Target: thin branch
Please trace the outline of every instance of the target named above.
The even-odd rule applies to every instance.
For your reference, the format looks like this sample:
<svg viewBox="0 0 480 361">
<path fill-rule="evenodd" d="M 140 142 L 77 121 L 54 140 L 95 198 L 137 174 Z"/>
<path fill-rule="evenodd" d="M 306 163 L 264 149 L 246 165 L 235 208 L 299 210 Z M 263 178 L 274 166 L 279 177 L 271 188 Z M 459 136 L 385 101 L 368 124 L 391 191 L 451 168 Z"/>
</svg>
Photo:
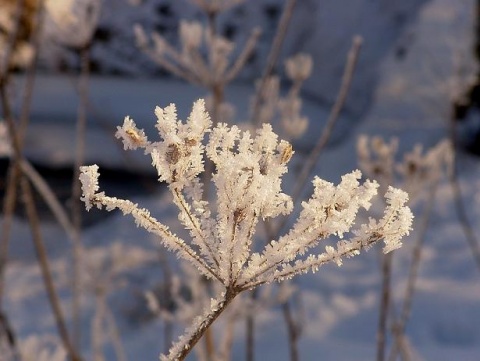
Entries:
<svg viewBox="0 0 480 361">
<path fill-rule="evenodd" d="M 108 326 L 110 333 L 110 337 L 116 356 L 116 361 L 127 361 L 127 357 L 121 338 L 120 334 L 114 315 L 109 307 L 106 307 L 105 312 L 106 321 L 108 322 L 109 326 Z"/>
<path fill-rule="evenodd" d="M 60 301 L 54 285 L 53 278 L 50 269 L 49 262 L 40 231 L 40 226 L 38 216 L 33 199 L 32 191 L 27 179 L 22 176 L 21 183 L 21 188 L 28 217 L 38 261 L 42 272 L 43 279 L 47 293 L 55 318 L 60 337 L 65 348 L 73 361 L 80 361 L 81 359 L 71 342 L 68 333 L 61 308 Z"/>
<path fill-rule="evenodd" d="M 417 236 L 414 248 L 412 254 L 412 260 L 409 272 L 408 279 L 402 306 L 400 317 L 393 325 L 393 332 L 395 339 L 388 360 L 390 361 L 394 361 L 401 345 L 402 338 L 401 337 L 404 333 L 406 324 L 410 316 L 414 293 L 422 254 L 423 244 L 424 244 L 433 208 L 438 181 L 430 188 L 429 195 L 425 209 L 421 218 L 421 224 L 416 226 Z"/>
<path fill-rule="evenodd" d="M 282 311 L 285 321 L 287 328 L 288 337 L 290 354 L 290 361 L 299 361 L 298 340 L 300 334 L 298 325 L 294 320 L 292 312 L 289 301 L 288 300 L 282 304 Z"/>
<path fill-rule="evenodd" d="M 7 185 L 7 189 L 3 205 L 3 213 L 2 236 L 0 240 L 0 306 L 3 299 L 4 275 L 6 264 L 8 257 L 8 247 L 10 234 L 17 195 L 17 187 L 19 174 L 19 170 L 14 161 L 13 166 L 9 166 Z M 9 71 L 20 26 L 22 13 L 25 7 L 25 0 L 17 0 L 15 12 L 14 27 L 9 35 L 8 41 L 0 56 L 4 55 L 2 60 L 0 57 L 0 91 L 5 94 L 5 101 L 8 101 L 6 93 L 6 89 L 9 83 L 10 76 Z M 8 120 L 11 115 L 9 108 L 9 104 L 3 103 L 3 117 Z M 21 149 L 21 142 L 18 147 Z"/>
<path fill-rule="evenodd" d="M 81 324 L 80 320 L 81 314 L 80 294 L 81 290 L 80 278 L 82 257 L 82 246 L 81 233 L 82 217 L 81 186 L 79 178 L 80 174 L 80 166 L 84 163 L 86 129 L 87 125 L 88 91 L 88 85 L 90 73 L 90 52 L 89 45 L 85 45 L 80 51 L 80 57 L 81 67 L 78 86 L 79 100 L 76 125 L 76 137 L 75 142 L 76 146 L 73 172 L 71 201 L 72 203 L 72 221 L 74 229 L 73 249 L 72 300 L 73 339 L 76 346 L 80 345 L 81 341 Z"/>
<path fill-rule="evenodd" d="M 225 76 L 224 83 L 229 83 L 238 76 L 239 72 L 243 69 L 246 63 L 253 52 L 258 41 L 258 39 L 261 33 L 260 29 L 255 29 L 251 32 L 250 36 L 245 45 L 244 48 L 230 69 Z"/>
<path fill-rule="evenodd" d="M 322 151 L 327 144 L 329 139 L 338 119 L 347 98 L 357 63 L 359 54 L 363 41 L 360 36 L 355 36 L 352 41 L 352 45 L 347 56 L 347 60 L 341 82 L 340 89 L 334 104 L 331 110 L 325 126 L 315 146 L 304 163 L 299 175 L 296 179 L 292 193 L 292 198 L 297 204 L 308 178 L 317 162 Z M 286 216 L 279 224 L 275 233 L 279 233 L 288 222 L 290 216 Z"/>
<path fill-rule="evenodd" d="M 450 137 L 452 145 L 452 170 L 450 174 L 450 183 L 453 191 L 455 208 L 457 215 L 473 257 L 473 259 L 478 269 L 480 270 L 480 243 L 476 236 L 468 218 L 468 213 L 464 204 L 461 190 L 458 178 L 458 160 L 457 147 L 458 143 L 456 126 L 454 116 L 451 116 L 450 123 Z"/>
<path fill-rule="evenodd" d="M 206 256 L 212 260 L 215 270 L 219 270 L 219 262 L 217 256 L 214 251 L 210 246 L 203 233 L 200 222 L 188 208 L 188 205 L 183 195 L 180 191 L 176 189 L 172 189 L 172 193 L 181 212 L 184 212 L 186 216 L 185 218 L 188 222 L 187 226 L 192 229 L 195 233 L 197 238 L 202 241 L 199 245 L 200 249 Z"/>
<path fill-rule="evenodd" d="M 22 159 L 20 163 L 22 173 L 27 177 L 41 197 L 44 200 L 57 221 L 72 241 L 76 238 L 75 233 L 76 231 L 65 210 L 53 191 L 48 184 L 36 170 L 28 160 Z"/>
<path fill-rule="evenodd" d="M 380 310 L 378 323 L 377 330 L 377 340 L 376 361 L 384 361 L 385 357 L 385 345 L 386 341 L 387 327 L 388 313 L 390 308 L 391 284 L 391 272 L 393 253 L 387 254 L 382 254 L 382 282 L 381 293 Z"/>
<path fill-rule="evenodd" d="M 325 126 L 320 137 L 303 166 L 299 176 L 297 178 L 294 189 L 292 193 L 292 197 L 294 200 L 298 199 L 304 186 L 318 159 L 321 152 L 327 144 L 329 139 L 346 101 L 353 78 L 363 40 L 360 36 L 355 36 L 352 41 L 352 45 L 347 56 L 347 60 L 341 82 L 340 89 L 334 104 L 331 110 Z"/>
<path fill-rule="evenodd" d="M 20 180 L 20 185 L 24 202 L 26 209 L 36 253 L 37 257 L 42 273 L 43 279 L 47 293 L 55 318 L 60 337 L 65 348 L 70 355 L 73 361 L 80 361 L 81 359 L 70 341 L 68 333 L 60 305 L 60 302 L 57 294 L 55 288 L 41 234 L 38 216 L 31 188 L 26 178 L 23 175 Z M 16 131 L 8 98 L 5 85 L 0 83 L 0 96 L 5 118 L 7 125 L 14 152 L 14 161 L 19 163 L 22 159 L 20 139 Z"/>
<path fill-rule="evenodd" d="M 277 27 L 277 30 L 269 53 L 264 71 L 254 98 L 251 122 L 255 124 L 258 128 L 260 121 L 258 115 L 260 108 L 261 93 L 262 95 L 279 57 L 281 48 L 285 39 L 286 35 L 296 2 L 296 0 L 288 0 L 284 7 L 281 18 Z"/>
<path fill-rule="evenodd" d="M 23 97 L 19 128 L 18 133 L 20 150 L 22 150 L 24 138 L 30 117 L 32 98 L 36 72 L 36 68 L 38 63 L 41 33 L 44 13 L 44 0 L 39 0 L 38 3 L 32 30 L 33 34 L 32 45 L 33 43 L 33 58 L 26 71 L 26 80 Z M 15 210 L 17 194 L 17 186 L 20 175 L 19 167 L 17 162 L 12 162 L 9 166 L 7 178 L 7 183 L 3 206 L 3 213 L 2 236 L 0 239 L 0 306 L 3 299 L 3 290 L 4 270 L 8 255 L 8 246 L 13 218 L 13 214 Z M 8 82 L 8 78 L 7 74 L 0 74 L 2 86 L 7 86 Z M 7 56 L 7 63 L 11 60 Z"/>
<path fill-rule="evenodd" d="M 246 361 L 254 361 L 255 347 L 255 319 L 252 308 L 250 309 L 246 316 Z M 255 289 L 249 292 L 248 298 L 249 296 L 253 303 L 258 297 L 258 289 Z"/>
</svg>

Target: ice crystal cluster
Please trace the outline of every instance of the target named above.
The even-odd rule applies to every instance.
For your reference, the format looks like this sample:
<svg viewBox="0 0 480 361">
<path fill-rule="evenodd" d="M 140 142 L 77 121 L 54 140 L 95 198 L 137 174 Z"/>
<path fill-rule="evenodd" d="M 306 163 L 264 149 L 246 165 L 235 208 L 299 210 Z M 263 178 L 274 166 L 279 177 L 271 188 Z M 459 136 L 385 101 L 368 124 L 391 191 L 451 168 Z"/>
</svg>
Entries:
<svg viewBox="0 0 480 361">
<path fill-rule="evenodd" d="M 247 131 L 243 132 L 237 127 L 220 123 L 213 128 L 203 100 L 197 100 L 186 122 L 178 121 L 175 105 L 171 104 L 163 109 L 157 106 L 155 113 L 158 119 L 156 126 L 161 139 L 151 142 L 129 117 L 125 118 L 123 126 L 118 128 L 116 136 L 122 139 L 125 149 L 142 148 L 151 158 L 160 180 L 167 183 L 179 212 L 178 219 L 191 235 L 189 240 L 180 238 L 145 209 L 130 201 L 110 197 L 99 191 L 97 165 L 81 167 L 82 198 L 88 210 L 95 206 L 109 210 L 118 209 L 134 218 L 137 225 L 159 236 L 163 245 L 198 268 L 201 273 L 223 285 L 224 291 L 220 297 L 211 302 L 212 307 L 195 321 L 165 359 L 171 360 L 182 359 L 203 333 L 233 299 L 243 291 L 264 284 L 291 278 L 298 274 L 317 270 L 322 265 L 332 262 L 341 265 L 344 258 L 356 255 L 364 248 L 368 248 L 376 242 L 383 239 L 385 252 L 398 248 L 403 237 L 410 232 L 413 216 L 406 204 L 408 196 L 404 191 L 390 187 L 385 195 L 387 205 L 380 219 L 369 218 L 368 222 L 353 229 L 359 211 L 370 207 L 372 197 L 377 194 L 378 182 L 368 180 L 361 182 L 361 172 L 357 170 L 343 176 L 340 183 L 336 185 L 316 177 L 313 181 L 313 196 L 301 204 L 303 208 L 289 232 L 274 240 L 269 240 L 259 252 L 259 245 L 253 246 L 258 221 L 291 213 L 293 206 L 292 198 L 282 191 L 282 177 L 287 171 L 287 164 L 294 153 L 289 142 L 279 140 L 269 124 L 265 124 L 253 134 Z M 216 192 L 215 203 L 203 195 L 203 179 L 204 163 L 207 158 L 215 166 L 211 178 Z M 320 241 L 334 236 L 340 239 L 335 245 L 319 247 Z"/>
</svg>

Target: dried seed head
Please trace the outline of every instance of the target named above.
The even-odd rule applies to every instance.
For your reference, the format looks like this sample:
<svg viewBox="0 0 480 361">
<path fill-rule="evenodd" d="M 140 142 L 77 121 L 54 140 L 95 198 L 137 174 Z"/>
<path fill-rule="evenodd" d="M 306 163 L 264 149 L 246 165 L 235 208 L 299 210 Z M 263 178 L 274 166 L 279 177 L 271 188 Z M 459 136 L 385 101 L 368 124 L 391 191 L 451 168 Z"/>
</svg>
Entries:
<svg viewBox="0 0 480 361">
<path fill-rule="evenodd" d="M 286 164 L 291 158 L 293 154 L 293 149 L 291 145 L 292 144 L 287 144 L 287 146 L 283 150 L 281 156 L 281 161 L 280 159 L 281 164 Z"/>
<path fill-rule="evenodd" d="M 179 146 L 177 144 L 173 143 L 168 146 L 168 150 L 166 155 L 166 159 L 169 164 L 176 164 L 180 160 L 181 154 Z"/>
<path fill-rule="evenodd" d="M 129 137 L 132 143 L 137 144 L 135 145 L 139 146 L 143 145 L 144 139 L 135 129 L 131 128 L 127 129 L 126 128 L 125 132 Z"/>
</svg>

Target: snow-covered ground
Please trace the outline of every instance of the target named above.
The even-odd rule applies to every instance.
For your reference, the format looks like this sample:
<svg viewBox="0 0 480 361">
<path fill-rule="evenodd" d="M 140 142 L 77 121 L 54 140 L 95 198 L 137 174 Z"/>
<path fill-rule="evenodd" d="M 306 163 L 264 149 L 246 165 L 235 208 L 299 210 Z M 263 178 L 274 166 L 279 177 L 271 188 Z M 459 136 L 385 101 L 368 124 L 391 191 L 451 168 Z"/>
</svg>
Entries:
<svg viewBox="0 0 480 361">
<path fill-rule="evenodd" d="M 369 113 L 362 119 L 351 119 L 345 116 L 339 121 L 342 132 L 349 128 L 341 125 L 356 123 L 348 132 L 335 134 L 338 141 L 324 151 L 314 173 L 337 183 L 341 175 L 356 168 L 355 141 L 359 134 L 378 134 L 388 138 L 394 135 L 399 138 L 401 151 L 410 150 L 414 143 L 421 142 L 427 149 L 446 136 L 448 107 L 459 82 L 458 69 L 473 69 L 473 60 L 470 52 L 473 10 L 473 0 L 433 0 L 422 8 L 417 20 L 407 30 L 414 37 L 405 56 L 400 61 L 393 50 L 380 65 L 380 78 Z M 452 189 L 445 180 L 438 189 L 432 219 L 426 237 L 411 317 L 406 333 L 415 360 L 480 361 L 480 271 L 475 265 L 453 205 Z M 329 264 L 316 274 L 298 278 L 295 283 L 301 291 L 303 330 L 300 342 L 301 361 L 325 360 L 368 361 L 375 359 L 376 333 L 379 305 L 380 276 L 378 251 L 373 249 L 337 267 Z M 202 91 L 174 81 L 103 78 L 93 78 L 91 82 L 91 99 L 86 163 L 151 172 L 147 157 L 130 152 L 127 157 L 113 134 L 127 113 L 150 134 L 154 134 L 154 107 L 176 102 L 181 119 L 185 119 L 194 100 L 202 95 Z M 117 319 L 129 360 L 156 360 L 163 347 L 163 324 L 141 311 L 143 291 L 159 285 L 162 268 L 148 256 L 156 252 L 155 241 L 141 229 L 135 228 L 132 220 L 117 214 L 83 231 L 84 242 L 91 250 L 89 262 L 97 264 L 111 251 L 110 244 L 142 247 L 147 253 L 137 255 L 147 263 L 123 275 L 126 282 L 116 284 L 108 303 Z M 76 103 L 74 87 L 70 78 L 42 76 L 38 80 L 33 109 L 33 122 L 29 129 L 26 154 L 35 162 L 58 165 L 71 165 Z M 10 261 L 7 270 L 5 308 L 20 338 L 39 333 L 55 333 L 55 326 L 44 291 L 25 222 L 17 218 L 14 226 Z M 289 360 L 285 328 L 281 310 L 274 307 L 259 314 L 256 336 L 257 360 Z M 63 231 L 54 224 L 45 222 L 42 227 L 65 309 L 69 310 L 69 281 L 66 270 L 71 262 L 69 256 L 70 244 Z M 480 163 L 478 158 L 461 153 L 459 157 L 461 187 L 474 231 L 480 238 Z M 175 211 L 160 186 L 153 194 L 132 199 L 179 232 Z M 402 249 L 396 252 L 393 270 L 393 294 L 395 302 L 399 303 L 404 291 L 412 247 L 416 236 L 414 231 Z M 312 124 L 307 141 L 311 144 L 329 111 L 313 101 L 306 101 L 305 110 Z M 228 96 L 236 105 L 238 119 L 245 119 L 250 89 L 247 85 L 234 85 Z M 86 353 L 90 352 L 90 322 L 94 307 L 92 295 L 84 297 L 83 346 Z M 244 340 L 243 325 L 239 325 L 236 335 L 232 360 L 244 360 Z M 414 209 L 420 220 L 423 203 Z M 99 268 L 96 279 L 102 280 L 103 270 Z M 293 163 L 302 161 L 300 151 Z M 127 248 L 122 251 L 130 256 L 133 251 Z"/>
</svg>

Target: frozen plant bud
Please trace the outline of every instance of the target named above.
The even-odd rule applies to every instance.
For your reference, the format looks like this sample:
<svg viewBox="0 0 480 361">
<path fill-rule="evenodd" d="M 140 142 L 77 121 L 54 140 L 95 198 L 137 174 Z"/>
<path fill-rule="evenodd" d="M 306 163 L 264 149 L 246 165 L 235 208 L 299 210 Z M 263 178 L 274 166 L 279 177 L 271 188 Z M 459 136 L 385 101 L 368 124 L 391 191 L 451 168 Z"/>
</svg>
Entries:
<svg viewBox="0 0 480 361">
<path fill-rule="evenodd" d="M 308 78 L 311 74 L 313 66 L 313 61 L 311 56 L 307 54 L 300 53 L 286 60 L 285 65 L 286 72 L 288 77 L 293 81 L 303 81 Z"/>
</svg>

